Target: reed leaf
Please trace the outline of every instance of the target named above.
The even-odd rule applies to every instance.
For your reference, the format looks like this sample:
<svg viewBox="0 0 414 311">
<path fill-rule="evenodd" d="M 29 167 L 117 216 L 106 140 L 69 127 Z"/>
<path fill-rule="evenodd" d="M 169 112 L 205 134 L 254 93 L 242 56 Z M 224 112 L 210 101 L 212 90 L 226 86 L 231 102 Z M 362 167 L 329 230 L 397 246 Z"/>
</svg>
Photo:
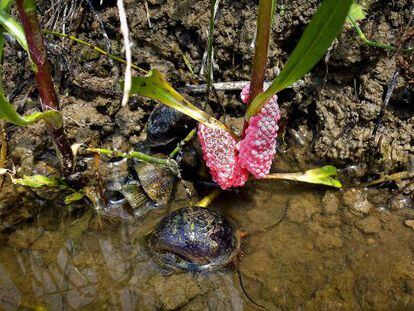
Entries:
<svg viewBox="0 0 414 311">
<path fill-rule="evenodd" d="M 154 68 L 145 77 L 132 77 L 132 83 L 131 94 L 138 94 L 158 101 L 184 114 L 209 127 L 217 129 L 223 129 L 232 133 L 224 124 L 192 104 L 174 89 L 166 80 L 163 74 Z"/>
<path fill-rule="evenodd" d="M 269 98 L 278 92 L 289 86 L 301 78 L 311 70 L 314 66 L 323 56 L 332 44 L 333 40 L 337 37 L 341 30 L 353 0 L 324 0 L 305 30 L 294 50 L 290 56 L 285 66 L 277 77 L 266 91 L 256 96 L 246 112 L 246 119 L 248 119 L 259 111 Z"/>
</svg>

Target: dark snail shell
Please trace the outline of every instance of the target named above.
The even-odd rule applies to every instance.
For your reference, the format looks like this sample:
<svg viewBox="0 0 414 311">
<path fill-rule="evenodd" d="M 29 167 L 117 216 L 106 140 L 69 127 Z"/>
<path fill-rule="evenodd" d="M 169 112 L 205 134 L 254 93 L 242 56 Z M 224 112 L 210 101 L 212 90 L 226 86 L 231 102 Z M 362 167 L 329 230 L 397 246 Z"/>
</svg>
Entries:
<svg viewBox="0 0 414 311">
<path fill-rule="evenodd" d="M 149 116 L 147 127 L 147 142 L 150 147 L 159 147 L 174 143 L 185 137 L 194 125 L 194 121 L 187 116 L 171 108 L 164 105 L 157 105 Z"/>
<path fill-rule="evenodd" d="M 194 206 L 180 209 L 175 211 L 164 217 L 151 234 L 148 241 L 149 248 L 155 260 L 163 266 L 185 270 L 193 271 L 214 270 L 225 266 L 231 262 L 239 249 L 240 244 L 240 240 L 229 221 L 221 214 L 211 209 Z"/>
<path fill-rule="evenodd" d="M 137 176 L 133 176 L 126 158 L 121 160 L 108 164 L 108 175 L 105 195 L 109 203 L 107 209 L 122 208 L 126 207 L 125 203 L 130 206 L 134 215 L 138 217 L 144 214 L 148 210 L 158 206 L 166 206 L 170 201 L 174 187 L 177 180 L 173 172 L 167 167 L 160 164 L 155 164 L 143 162 L 138 162 L 133 166 Z"/>
<path fill-rule="evenodd" d="M 134 167 L 138 175 L 139 181 L 143 189 L 146 194 L 151 200 L 157 204 L 162 205 L 166 205 L 169 203 L 176 180 L 176 178 L 174 174 L 170 168 L 159 164 L 156 164 L 140 162 L 135 165 Z"/>
</svg>

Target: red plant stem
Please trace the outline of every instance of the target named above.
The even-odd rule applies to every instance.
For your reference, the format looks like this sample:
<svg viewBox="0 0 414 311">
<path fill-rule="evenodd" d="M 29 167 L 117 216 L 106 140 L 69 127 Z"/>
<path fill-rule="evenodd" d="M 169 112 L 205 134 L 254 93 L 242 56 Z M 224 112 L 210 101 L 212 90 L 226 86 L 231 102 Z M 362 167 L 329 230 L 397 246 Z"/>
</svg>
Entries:
<svg viewBox="0 0 414 311">
<path fill-rule="evenodd" d="M 248 107 L 255 97 L 263 91 L 263 85 L 265 77 L 265 73 L 267 65 L 268 51 L 269 42 L 271 26 L 272 12 L 272 0 L 260 0 L 259 5 L 257 21 L 257 28 L 255 50 L 254 56 L 250 90 L 249 98 Z M 248 121 L 245 121 L 243 132 L 243 138 L 244 136 L 244 132 L 248 125 Z"/>
<path fill-rule="evenodd" d="M 30 57 L 36 67 L 34 71 L 35 79 L 38 89 L 41 101 L 41 106 L 43 111 L 52 110 L 59 110 L 59 103 L 57 94 L 56 94 L 50 70 L 50 66 L 47 58 L 43 40 L 40 30 L 39 24 L 35 8 L 35 0 L 16 0 L 17 7 L 20 19 L 24 28 L 26 39 L 28 43 Z M 53 137 L 58 156 L 61 162 L 63 172 L 65 176 L 69 175 L 73 170 L 74 160 L 72 151 L 63 127 L 56 128 L 49 124 L 49 130 Z"/>
</svg>

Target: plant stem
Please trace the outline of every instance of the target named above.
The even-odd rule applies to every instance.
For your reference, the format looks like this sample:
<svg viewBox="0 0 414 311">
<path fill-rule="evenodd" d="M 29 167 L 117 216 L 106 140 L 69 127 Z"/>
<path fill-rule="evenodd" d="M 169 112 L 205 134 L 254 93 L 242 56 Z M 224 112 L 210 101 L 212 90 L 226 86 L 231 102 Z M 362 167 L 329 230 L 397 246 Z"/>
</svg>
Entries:
<svg viewBox="0 0 414 311">
<path fill-rule="evenodd" d="M 69 39 L 75 42 L 88 47 L 101 54 L 111 59 L 124 64 L 128 64 L 126 60 L 122 58 L 107 52 L 101 48 L 83 40 L 71 35 L 66 34 L 58 32 L 46 30 L 42 30 L 43 35 L 44 34 L 56 36 Z M 149 72 L 134 64 L 131 64 L 131 67 L 141 72 L 142 73 L 146 74 Z"/>
<path fill-rule="evenodd" d="M 255 49 L 250 87 L 249 100 L 247 106 L 247 110 L 256 96 L 263 92 L 263 86 L 265 77 L 265 73 L 267 64 L 269 41 L 271 25 L 273 17 L 272 9 L 274 9 L 275 4 L 275 0 L 260 0 L 259 5 L 257 21 L 257 27 Z M 247 118 L 244 123 L 242 134 L 242 138 L 244 138 L 246 130 L 249 124 Z"/>
<path fill-rule="evenodd" d="M 218 197 L 221 192 L 219 189 L 216 189 L 212 191 L 195 205 L 201 207 L 202 207 L 206 208 L 207 207 Z"/>
<path fill-rule="evenodd" d="M 34 73 L 41 100 L 42 111 L 55 110 L 59 110 L 58 98 L 55 90 L 50 71 L 50 66 L 47 58 L 42 36 L 40 30 L 36 10 L 36 4 L 35 0 L 16 0 L 19 16 L 23 26 L 28 44 L 30 57 L 34 65 Z M 53 137 L 58 156 L 62 166 L 63 173 L 66 177 L 73 171 L 74 163 L 74 159 L 70 144 L 67 139 L 63 126 L 56 128 L 49 124 L 49 130 Z"/>
<path fill-rule="evenodd" d="M 171 163 L 170 163 L 169 159 L 165 159 L 156 157 L 143 153 L 135 151 L 134 151 L 127 153 L 120 152 L 107 149 L 97 148 L 87 148 L 87 152 L 102 154 L 106 155 L 110 157 L 135 158 L 140 160 L 144 162 L 146 162 L 164 165 L 169 167 Z"/>
<path fill-rule="evenodd" d="M 273 7 L 272 0 L 259 0 L 259 6 L 257 22 L 257 31 L 252 73 L 249 100 L 248 106 L 259 93 L 263 92 L 263 86 L 265 75 L 267 63 L 269 42 Z"/>
<path fill-rule="evenodd" d="M 194 129 L 192 129 L 186 137 L 178 144 L 174 150 L 170 153 L 169 158 L 174 158 L 175 156 L 187 142 L 191 140 L 194 135 L 195 135 L 197 131 L 195 127 Z"/>
<path fill-rule="evenodd" d="M 361 40 L 366 44 L 370 46 L 386 49 L 393 51 L 397 50 L 397 48 L 393 46 L 386 44 L 374 41 L 369 40 L 362 31 L 358 24 L 355 20 L 351 15 L 347 15 L 348 19 L 353 27 L 355 31 Z"/>
</svg>

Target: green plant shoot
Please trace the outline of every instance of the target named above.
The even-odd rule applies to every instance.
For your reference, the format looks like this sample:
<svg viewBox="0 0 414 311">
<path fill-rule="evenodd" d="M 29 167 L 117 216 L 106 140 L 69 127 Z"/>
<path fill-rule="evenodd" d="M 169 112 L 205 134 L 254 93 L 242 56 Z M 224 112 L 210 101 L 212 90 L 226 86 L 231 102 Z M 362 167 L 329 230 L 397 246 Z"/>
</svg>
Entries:
<svg viewBox="0 0 414 311">
<path fill-rule="evenodd" d="M 320 7 L 306 28 L 302 36 L 281 72 L 268 89 L 254 98 L 246 113 L 247 120 L 258 112 L 270 97 L 292 84 L 307 74 L 322 57 L 330 47 L 334 39 L 337 37 L 341 30 L 353 0 L 325 0 Z"/>
<path fill-rule="evenodd" d="M 329 165 L 319 168 L 308 170 L 304 172 L 292 173 L 272 173 L 265 177 L 265 179 L 276 179 L 293 180 L 298 181 L 315 184 L 320 184 L 337 188 L 341 188 L 342 186 L 341 182 L 336 178 L 337 174 L 337 170 L 334 166 Z"/>
</svg>

